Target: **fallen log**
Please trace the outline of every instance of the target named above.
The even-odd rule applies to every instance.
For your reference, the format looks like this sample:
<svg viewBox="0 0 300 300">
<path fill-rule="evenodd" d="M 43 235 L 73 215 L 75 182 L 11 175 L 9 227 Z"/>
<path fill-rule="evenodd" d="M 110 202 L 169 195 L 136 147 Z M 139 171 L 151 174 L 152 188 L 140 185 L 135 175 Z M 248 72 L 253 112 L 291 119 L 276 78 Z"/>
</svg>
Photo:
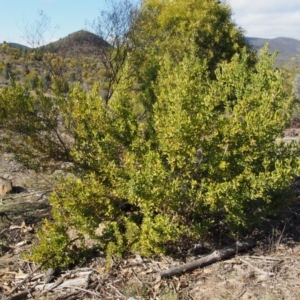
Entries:
<svg viewBox="0 0 300 300">
<path fill-rule="evenodd" d="M 243 250 L 253 247 L 255 243 L 252 239 L 247 239 L 243 241 L 238 241 L 235 243 L 220 250 L 217 250 L 210 254 L 204 257 L 185 264 L 183 265 L 168 269 L 169 270 L 163 270 L 160 274 L 160 279 L 171 277 L 175 275 L 181 274 L 192 271 L 199 268 L 209 265 L 229 257 Z"/>
<path fill-rule="evenodd" d="M 59 288 L 59 289 L 64 288 L 81 287 L 85 287 L 88 281 L 88 277 L 86 276 L 87 277 L 72 279 L 70 279 L 66 281 L 57 283 L 56 282 L 52 283 L 45 284 L 41 284 L 34 286 L 35 290 L 41 290 L 48 291 L 53 290 Z"/>
</svg>

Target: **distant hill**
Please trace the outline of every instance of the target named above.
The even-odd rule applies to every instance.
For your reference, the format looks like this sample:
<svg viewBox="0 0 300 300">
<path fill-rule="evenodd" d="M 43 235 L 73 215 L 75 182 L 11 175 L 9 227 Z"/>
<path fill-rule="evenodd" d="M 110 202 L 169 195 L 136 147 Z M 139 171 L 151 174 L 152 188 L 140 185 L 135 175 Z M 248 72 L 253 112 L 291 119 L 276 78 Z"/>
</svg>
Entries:
<svg viewBox="0 0 300 300">
<path fill-rule="evenodd" d="M 87 55 L 96 54 L 100 46 L 110 47 L 109 43 L 98 36 L 88 31 L 84 30 L 82 30 L 72 33 L 65 37 L 44 46 L 48 51 L 53 52 L 59 52 L 65 55 Z M 277 59 L 277 65 L 281 66 L 291 60 L 291 58 L 296 56 L 300 54 L 300 41 L 292 38 L 280 37 L 272 39 L 259 38 L 255 37 L 247 37 L 248 42 L 257 50 L 261 49 L 266 43 L 270 43 L 270 52 L 279 51 Z M 30 48 L 20 44 L 14 43 L 8 43 L 13 47 L 26 49 L 30 49 Z"/>
<path fill-rule="evenodd" d="M 269 43 L 270 47 L 270 52 L 274 53 L 274 51 L 278 50 L 279 52 L 277 59 L 277 63 L 278 65 L 282 65 L 290 60 L 291 58 L 297 56 L 295 55 L 300 55 L 300 41 L 296 39 L 283 37 L 280 37 L 272 39 L 257 38 L 253 37 L 248 37 L 247 39 L 252 46 L 257 50 L 261 49 L 266 43 Z"/>
<path fill-rule="evenodd" d="M 28 49 L 32 49 L 31 48 L 21 44 L 15 43 L 6 43 L 9 45 L 14 48 Z M 0 48 L 2 45 L 2 43 L 0 43 Z"/>
<path fill-rule="evenodd" d="M 98 36 L 88 31 L 82 30 L 72 33 L 67 36 L 56 41 L 43 46 L 46 51 L 52 52 L 56 52 L 67 55 L 81 54 L 88 55 L 95 53 L 95 52 L 99 46 L 110 47 L 110 44 Z M 17 48 L 28 49 L 32 49 L 28 47 L 20 44 L 14 43 L 8 43 L 12 47 Z M 2 45 L 0 42 L 0 47 Z"/>
<path fill-rule="evenodd" d="M 53 52 L 61 52 L 68 55 L 84 54 L 87 55 L 96 53 L 97 49 L 99 49 L 99 46 L 110 47 L 110 44 L 98 36 L 88 31 L 82 30 L 69 34 L 66 38 L 62 38 L 55 42 L 46 45 L 45 47 L 48 51 Z"/>
<path fill-rule="evenodd" d="M 68 35 L 68 36 L 57 41 L 49 44 L 46 46 L 49 51 L 58 52 L 62 52 L 65 54 L 85 54 L 87 55 L 96 53 L 97 49 L 100 46 L 98 45 L 110 47 L 109 43 L 98 36 L 88 31 L 82 30 Z M 300 54 L 300 41 L 292 38 L 280 37 L 272 39 L 268 39 L 252 37 L 247 37 L 247 39 L 252 46 L 257 50 L 261 49 L 266 43 L 270 43 L 270 52 L 279 51 L 277 59 L 277 65 L 281 66 L 289 61 L 298 54 Z"/>
</svg>

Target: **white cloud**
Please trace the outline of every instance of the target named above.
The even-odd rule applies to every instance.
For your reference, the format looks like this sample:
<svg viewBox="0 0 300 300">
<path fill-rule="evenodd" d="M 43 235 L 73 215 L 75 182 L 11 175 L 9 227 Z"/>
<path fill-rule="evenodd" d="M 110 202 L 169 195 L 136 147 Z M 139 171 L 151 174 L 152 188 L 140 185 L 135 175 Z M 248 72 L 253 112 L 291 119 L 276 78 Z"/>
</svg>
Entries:
<svg viewBox="0 0 300 300">
<path fill-rule="evenodd" d="M 283 37 L 281 36 L 295 38 L 300 40 L 300 2 L 295 0 L 227 0 L 226 2 L 231 6 L 233 13 L 232 19 L 246 31 L 246 36 L 268 38 Z"/>
</svg>

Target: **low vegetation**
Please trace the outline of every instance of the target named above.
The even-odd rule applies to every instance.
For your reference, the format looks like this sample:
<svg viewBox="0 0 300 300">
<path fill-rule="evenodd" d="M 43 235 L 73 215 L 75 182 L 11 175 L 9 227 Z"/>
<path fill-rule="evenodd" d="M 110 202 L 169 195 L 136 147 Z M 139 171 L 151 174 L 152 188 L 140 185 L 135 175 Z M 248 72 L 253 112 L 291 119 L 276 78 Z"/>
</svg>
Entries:
<svg viewBox="0 0 300 300">
<path fill-rule="evenodd" d="M 299 174 L 299 143 L 285 143 L 280 139 L 293 113 L 295 99 L 291 85 L 287 84 L 288 73 L 274 67 L 276 54 L 270 55 L 267 46 L 257 55 L 247 42 L 241 30 L 232 22 L 230 6 L 219 1 L 178 0 L 174 1 L 143 0 L 138 10 L 125 16 L 131 17 L 124 32 L 129 41 L 113 47 L 100 48 L 101 58 L 106 52 L 110 65 L 95 56 L 87 56 L 82 59 L 66 57 L 44 50 L 17 50 L 2 44 L 2 52 L 10 54 L 0 66 L 3 78 L 12 82 L 0 90 L 0 126 L 4 133 L 0 138 L 3 150 L 14 153 L 19 161 L 30 168 L 50 171 L 68 165 L 68 175 L 62 178 L 49 198 L 52 207 L 53 221 L 45 220 L 39 232 L 40 244 L 32 250 L 31 259 L 46 266 L 65 267 L 77 263 L 95 249 L 106 251 L 109 263 L 112 257 L 133 253 L 149 256 L 166 253 L 183 240 L 195 240 L 222 226 L 233 235 L 240 234 L 284 206 L 293 181 Z"/>
</svg>

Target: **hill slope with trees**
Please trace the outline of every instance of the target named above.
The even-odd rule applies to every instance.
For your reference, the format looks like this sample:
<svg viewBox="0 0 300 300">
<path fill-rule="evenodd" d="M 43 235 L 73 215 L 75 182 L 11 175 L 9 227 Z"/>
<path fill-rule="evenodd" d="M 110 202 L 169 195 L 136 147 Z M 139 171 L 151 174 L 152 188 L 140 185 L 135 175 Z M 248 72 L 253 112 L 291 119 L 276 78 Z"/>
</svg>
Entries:
<svg viewBox="0 0 300 300">
<path fill-rule="evenodd" d="M 84 55 L 91 55 L 95 54 L 99 50 L 99 46 L 110 47 L 111 45 L 106 41 L 104 39 L 93 33 L 85 30 L 82 30 L 72 33 L 67 36 L 49 44 L 45 45 L 46 51 L 55 52 L 59 52 L 65 56 Z M 294 57 L 300 54 L 300 41 L 296 39 L 285 37 L 280 37 L 271 39 L 254 37 L 246 37 L 246 39 L 252 47 L 258 51 L 264 47 L 268 43 L 270 46 L 270 52 L 278 51 L 279 53 L 276 59 L 277 61 L 277 65 L 281 66 L 290 61 Z M 8 43 L 12 48 L 30 49 L 30 47 L 15 43 Z M 0 43 L 0 47 L 3 45 Z"/>
<path fill-rule="evenodd" d="M 257 50 L 260 50 L 267 42 L 270 46 L 270 50 L 271 52 L 278 51 L 279 53 L 277 57 L 277 65 L 280 66 L 284 65 L 284 64 L 289 62 L 293 57 L 299 56 L 300 52 L 300 41 L 295 39 L 284 37 L 280 37 L 272 39 L 264 39 L 260 38 L 248 37 L 247 39 L 252 46 Z"/>
</svg>

